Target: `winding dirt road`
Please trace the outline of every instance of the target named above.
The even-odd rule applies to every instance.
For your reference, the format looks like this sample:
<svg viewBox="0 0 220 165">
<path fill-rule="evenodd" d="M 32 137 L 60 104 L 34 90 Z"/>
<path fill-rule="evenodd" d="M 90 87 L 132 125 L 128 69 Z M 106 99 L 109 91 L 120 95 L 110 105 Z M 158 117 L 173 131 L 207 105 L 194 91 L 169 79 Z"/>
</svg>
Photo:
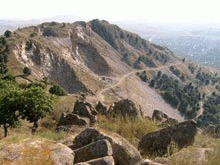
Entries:
<svg viewBox="0 0 220 165">
<path fill-rule="evenodd" d="M 124 75 L 120 78 L 119 78 L 118 82 L 114 84 L 103 89 L 97 94 L 100 101 L 103 102 L 105 101 L 104 94 L 107 91 L 111 89 L 113 89 L 122 84 L 123 81 L 130 76 L 139 72 L 146 71 L 154 71 L 159 70 L 170 67 L 171 66 L 175 66 L 183 64 L 181 63 L 183 62 L 178 62 L 180 63 L 166 65 L 154 68 L 147 68 L 139 70 L 134 70 Z M 115 79 L 117 79 L 116 77 Z"/>
</svg>

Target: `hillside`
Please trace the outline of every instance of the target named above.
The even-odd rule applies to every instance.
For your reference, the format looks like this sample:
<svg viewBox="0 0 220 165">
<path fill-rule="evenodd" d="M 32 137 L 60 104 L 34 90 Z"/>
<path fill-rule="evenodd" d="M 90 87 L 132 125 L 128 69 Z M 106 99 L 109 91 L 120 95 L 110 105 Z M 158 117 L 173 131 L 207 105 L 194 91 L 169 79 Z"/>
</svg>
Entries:
<svg viewBox="0 0 220 165">
<path fill-rule="evenodd" d="M 95 103 L 101 101 L 108 106 L 112 103 L 123 98 L 128 98 L 140 105 L 144 114 L 148 116 L 152 116 L 153 110 L 158 109 L 175 118 L 181 121 L 185 118 L 199 118 L 204 110 L 203 106 L 213 92 L 219 94 L 219 70 L 213 68 L 203 67 L 193 63 L 189 62 L 185 59 L 180 59 L 173 54 L 168 48 L 153 44 L 143 39 L 136 34 L 126 31 L 115 25 L 110 24 L 107 21 L 93 20 L 89 22 L 61 23 L 52 22 L 24 28 L 16 30 L 7 40 L 11 49 L 10 59 L 8 63 L 9 73 L 16 74 L 20 74 L 24 66 L 31 68 L 33 74 L 28 78 L 34 81 L 40 81 L 45 77 L 56 83 L 64 88 L 71 94 L 85 93 L 88 101 Z M 190 97 L 191 87 L 194 91 L 195 95 Z M 162 79 L 156 76 L 159 71 L 162 76 Z M 152 80 L 157 84 L 150 85 Z M 169 84 L 165 84 L 160 81 L 169 82 Z M 173 91 L 176 87 L 181 90 Z M 143 82 L 143 76 L 145 76 L 145 80 Z"/>
<path fill-rule="evenodd" d="M 80 163 L 109 162 L 109 164 L 138 164 L 142 165 L 148 162 L 145 158 L 150 158 L 161 164 L 203 164 L 207 161 L 217 163 L 219 152 L 219 145 L 220 97 L 220 73 L 219 69 L 201 66 L 186 59 L 181 59 L 168 49 L 144 40 L 138 35 L 124 30 L 103 20 L 93 20 L 89 22 L 61 23 L 51 22 L 19 29 L 13 32 L 7 31 L 0 38 L 0 125 L 4 129 L 0 129 L 0 135 L 4 134 L 6 138 L 0 139 L 0 164 L 22 163 L 29 164 L 38 160 L 43 163 L 54 164 L 67 164 Z M 60 157 L 64 157 L 65 153 L 68 158 L 61 161 Z M 55 141 L 49 141 L 41 138 L 51 139 Z M 29 154 L 35 154 L 31 158 Z M 198 156 L 192 158 L 194 154 Z"/>
</svg>

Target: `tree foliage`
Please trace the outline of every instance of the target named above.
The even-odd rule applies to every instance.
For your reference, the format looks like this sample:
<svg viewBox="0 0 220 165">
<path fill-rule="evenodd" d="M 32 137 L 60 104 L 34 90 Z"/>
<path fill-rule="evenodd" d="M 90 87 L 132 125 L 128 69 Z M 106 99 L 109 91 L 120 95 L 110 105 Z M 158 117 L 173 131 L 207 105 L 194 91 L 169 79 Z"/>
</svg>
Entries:
<svg viewBox="0 0 220 165">
<path fill-rule="evenodd" d="M 34 123 L 32 128 L 32 132 L 35 132 L 38 126 L 38 120 L 46 116 L 46 114 L 52 110 L 52 96 L 47 93 L 44 89 L 38 86 L 26 86 L 25 88 L 19 85 L 14 81 L 8 80 L 0 80 L 0 125 L 2 125 L 4 129 L 5 136 L 7 136 L 8 131 L 8 127 L 12 127 L 17 125 L 16 124 L 21 120 L 19 119 L 25 119 L 29 121 Z"/>
</svg>

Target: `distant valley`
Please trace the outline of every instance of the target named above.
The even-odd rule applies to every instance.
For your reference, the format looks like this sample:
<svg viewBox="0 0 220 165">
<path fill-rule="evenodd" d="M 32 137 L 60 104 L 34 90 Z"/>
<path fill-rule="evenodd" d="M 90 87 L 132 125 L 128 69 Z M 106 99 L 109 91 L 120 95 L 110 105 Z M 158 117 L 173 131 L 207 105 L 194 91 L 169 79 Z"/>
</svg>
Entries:
<svg viewBox="0 0 220 165">
<path fill-rule="evenodd" d="M 168 47 L 171 50 L 177 55 L 191 60 L 197 62 L 201 64 L 220 68 L 219 67 L 220 65 L 220 29 L 216 26 L 206 25 L 208 26 L 190 25 L 179 25 L 157 24 L 123 24 L 122 22 L 121 26 L 127 29 L 137 33 L 144 38 L 154 43 Z"/>
</svg>

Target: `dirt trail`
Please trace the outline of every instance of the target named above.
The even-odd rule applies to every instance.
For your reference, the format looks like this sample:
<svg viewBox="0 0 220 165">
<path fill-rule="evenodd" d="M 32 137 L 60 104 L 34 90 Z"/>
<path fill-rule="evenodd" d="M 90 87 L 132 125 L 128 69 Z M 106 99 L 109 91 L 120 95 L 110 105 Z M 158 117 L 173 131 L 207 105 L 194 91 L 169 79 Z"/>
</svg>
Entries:
<svg viewBox="0 0 220 165">
<path fill-rule="evenodd" d="M 139 70 L 134 70 L 120 77 L 114 77 L 114 83 L 99 91 L 96 96 L 96 99 L 108 105 L 112 102 L 106 99 L 106 95 L 118 97 L 119 99 L 124 98 L 128 98 L 140 105 L 144 115 L 147 116 L 152 116 L 153 111 L 154 109 L 158 109 L 162 111 L 167 114 L 167 115 L 176 119 L 181 122 L 182 121 L 184 121 L 184 119 L 180 114 L 178 110 L 173 108 L 169 104 L 165 102 L 161 95 L 157 93 L 154 89 L 150 88 L 146 83 L 140 81 L 135 74 L 139 72 L 146 71 L 154 71 L 161 70 L 165 68 L 169 68 L 171 66 L 175 66 L 183 64 L 180 61 L 179 63 L 166 65 L 155 68 L 147 68 Z M 108 78 L 110 77 L 105 77 Z"/>
<path fill-rule="evenodd" d="M 163 69 L 168 67 L 173 66 L 181 65 L 182 63 L 183 62 L 178 62 L 180 63 L 166 65 L 154 68 L 147 68 L 139 70 L 135 70 L 128 73 L 124 75 L 120 78 L 118 82 L 110 86 L 105 88 L 100 91 L 99 90 L 98 97 L 101 102 L 104 102 L 105 98 L 104 97 L 104 93 L 109 90 L 115 88 L 121 84 L 122 84 L 122 83 L 125 79 L 133 74 L 135 74 L 142 71 L 154 71 Z M 116 77 L 115 79 L 117 79 Z"/>
</svg>

